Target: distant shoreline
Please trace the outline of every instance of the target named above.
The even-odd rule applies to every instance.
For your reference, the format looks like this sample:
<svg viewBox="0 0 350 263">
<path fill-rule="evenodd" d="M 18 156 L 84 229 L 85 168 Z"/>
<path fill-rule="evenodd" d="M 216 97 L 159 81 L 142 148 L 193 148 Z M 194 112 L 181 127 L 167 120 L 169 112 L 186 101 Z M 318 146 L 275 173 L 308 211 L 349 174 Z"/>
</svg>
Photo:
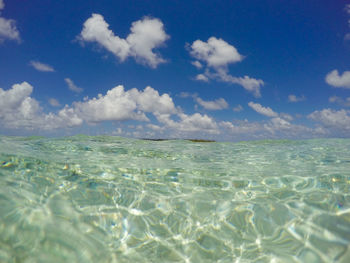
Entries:
<svg viewBox="0 0 350 263">
<path fill-rule="evenodd" d="M 152 141 L 163 141 L 178 140 L 184 140 L 194 142 L 206 142 L 204 143 L 217 142 L 214 140 L 198 139 L 158 139 L 144 138 L 140 138 L 141 140 Z"/>
</svg>

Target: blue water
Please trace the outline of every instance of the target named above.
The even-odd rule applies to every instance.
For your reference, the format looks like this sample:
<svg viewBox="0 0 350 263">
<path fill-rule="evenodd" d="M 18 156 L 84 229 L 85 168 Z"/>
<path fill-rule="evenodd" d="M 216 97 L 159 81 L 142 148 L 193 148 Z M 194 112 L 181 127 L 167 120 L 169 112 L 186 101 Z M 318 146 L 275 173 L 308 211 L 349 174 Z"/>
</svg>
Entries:
<svg viewBox="0 0 350 263">
<path fill-rule="evenodd" d="M 198 143 L 180 140 L 166 141 L 147 141 L 105 136 L 77 136 L 57 139 L 37 137 L 10 137 L 0 136 L 0 262 L 200 262 L 350 262 L 350 139 L 329 139 L 298 141 L 280 140 L 231 143 Z"/>
</svg>

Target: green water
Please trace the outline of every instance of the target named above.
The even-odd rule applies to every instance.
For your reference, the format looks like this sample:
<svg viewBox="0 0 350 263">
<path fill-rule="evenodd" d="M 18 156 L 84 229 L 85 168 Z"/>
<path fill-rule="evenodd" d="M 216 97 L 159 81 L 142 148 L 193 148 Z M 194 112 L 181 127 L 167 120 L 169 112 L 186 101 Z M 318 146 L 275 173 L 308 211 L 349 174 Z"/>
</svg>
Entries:
<svg viewBox="0 0 350 263">
<path fill-rule="evenodd" d="M 338 139 L 299 141 L 267 141 L 232 143 L 195 143 L 181 140 L 155 142 L 104 136 L 79 136 L 57 139 L 35 137 L 25 138 L 0 136 L 0 262 L 201 262 L 350 262 L 350 140 Z"/>
</svg>

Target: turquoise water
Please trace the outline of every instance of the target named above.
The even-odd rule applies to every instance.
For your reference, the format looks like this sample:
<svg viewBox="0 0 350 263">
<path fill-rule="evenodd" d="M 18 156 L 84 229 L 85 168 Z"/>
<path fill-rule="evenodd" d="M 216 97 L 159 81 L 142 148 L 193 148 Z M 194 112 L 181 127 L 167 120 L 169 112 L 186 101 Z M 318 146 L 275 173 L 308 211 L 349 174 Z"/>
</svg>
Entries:
<svg viewBox="0 0 350 263">
<path fill-rule="evenodd" d="M 350 262 L 350 139 L 330 139 L 299 141 L 266 141 L 231 143 L 197 143 L 179 140 L 155 142 L 104 136 L 78 136 L 56 139 L 36 137 L 25 138 L 0 136 L 0 262 L 203 262 Z"/>
</svg>

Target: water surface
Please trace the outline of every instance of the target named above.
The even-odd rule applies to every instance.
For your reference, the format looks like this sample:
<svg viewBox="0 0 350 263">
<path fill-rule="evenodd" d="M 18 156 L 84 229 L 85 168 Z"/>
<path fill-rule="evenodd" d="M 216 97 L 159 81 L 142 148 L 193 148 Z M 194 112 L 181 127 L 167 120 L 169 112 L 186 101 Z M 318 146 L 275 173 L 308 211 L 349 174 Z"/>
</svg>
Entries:
<svg viewBox="0 0 350 263">
<path fill-rule="evenodd" d="M 179 140 L 154 142 L 105 136 L 77 136 L 57 139 L 37 137 L 10 137 L 0 136 L 0 262 L 203 262 L 350 262 L 350 139 L 330 139 L 299 141 L 265 141 L 230 143 L 197 143 Z"/>
</svg>

